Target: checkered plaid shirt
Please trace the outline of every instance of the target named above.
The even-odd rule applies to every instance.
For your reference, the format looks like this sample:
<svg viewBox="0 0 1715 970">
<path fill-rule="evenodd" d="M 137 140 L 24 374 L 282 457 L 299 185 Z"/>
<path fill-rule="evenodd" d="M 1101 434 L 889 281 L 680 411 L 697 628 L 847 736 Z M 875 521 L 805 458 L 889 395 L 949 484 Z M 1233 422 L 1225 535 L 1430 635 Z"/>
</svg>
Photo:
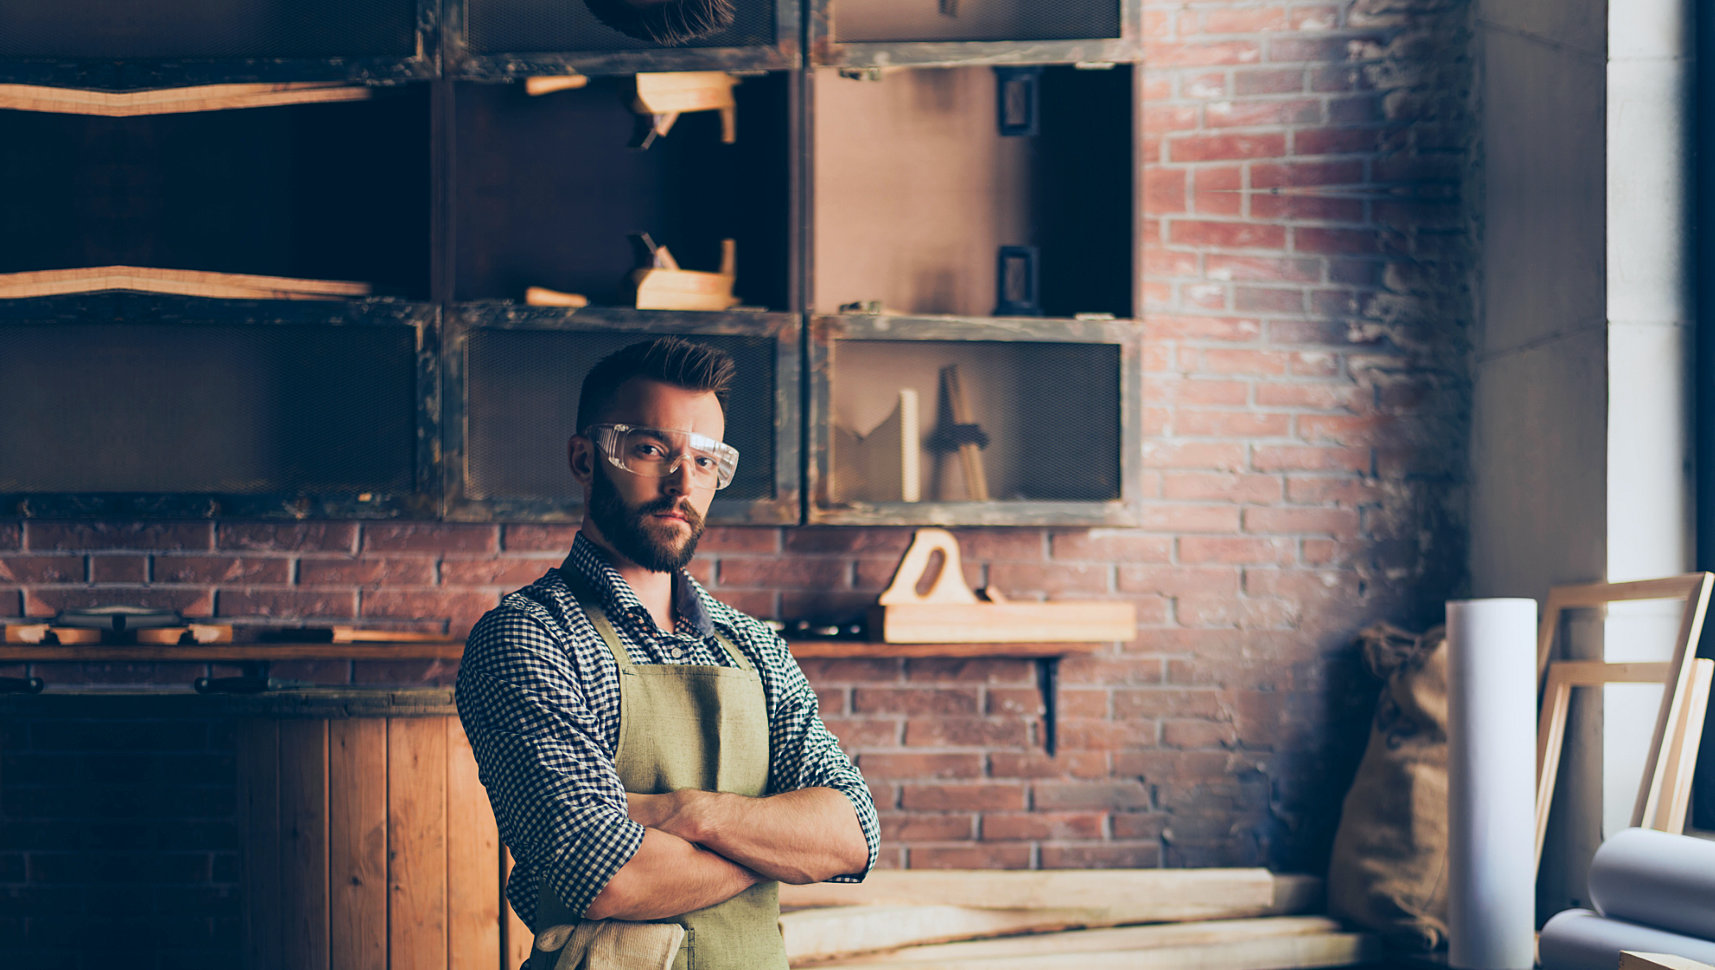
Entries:
<svg viewBox="0 0 1715 970">
<path fill-rule="evenodd" d="M 503 839 L 516 861 L 505 893 L 514 910 L 534 930 L 538 889 L 544 879 L 572 911 L 580 914 L 641 845 L 644 827 L 628 818 L 625 795 L 614 764 L 619 725 L 619 674 L 612 654 L 557 570 L 508 596 L 472 628 L 458 673 L 455 700 Z M 563 568 L 580 572 L 601 595 L 610 620 L 634 662 L 734 666 L 713 634 L 718 627 L 750 660 L 761 677 L 769 717 L 770 751 L 769 794 L 815 787 L 836 788 L 852 801 L 869 849 L 865 870 L 834 881 L 859 882 L 876 862 L 879 838 L 875 807 L 864 781 L 819 717 L 816 697 L 782 639 L 765 625 L 720 603 L 682 571 L 674 576 L 675 630 L 664 632 L 594 543 L 578 534 Z"/>
</svg>

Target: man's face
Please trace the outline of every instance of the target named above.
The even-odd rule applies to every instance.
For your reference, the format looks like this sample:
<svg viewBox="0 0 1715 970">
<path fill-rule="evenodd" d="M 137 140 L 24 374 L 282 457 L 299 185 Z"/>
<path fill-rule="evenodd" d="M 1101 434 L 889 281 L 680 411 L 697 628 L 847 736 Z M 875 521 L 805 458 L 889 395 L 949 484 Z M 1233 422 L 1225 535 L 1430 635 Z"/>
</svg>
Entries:
<svg viewBox="0 0 1715 970">
<path fill-rule="evenodd" d="M 684 567 L 694 554 L 714 492 L 713 484 L 700 484 L 692 477 L 689 461 L 665 477 L 642 476 L 614 466 L 593 442 L 581 437 L 572 440 L 571 458 L 574 475 L 589 487 L 587 517 L 601 537 L 618 553 L 647 570 L 666 573 Z M 621 386 L 601 420 L 643 427 L 689 431 L 720 440 L 724 433 L 724 417 L 714 393 L 694 391 L 635 377 Z"/>
</svg>

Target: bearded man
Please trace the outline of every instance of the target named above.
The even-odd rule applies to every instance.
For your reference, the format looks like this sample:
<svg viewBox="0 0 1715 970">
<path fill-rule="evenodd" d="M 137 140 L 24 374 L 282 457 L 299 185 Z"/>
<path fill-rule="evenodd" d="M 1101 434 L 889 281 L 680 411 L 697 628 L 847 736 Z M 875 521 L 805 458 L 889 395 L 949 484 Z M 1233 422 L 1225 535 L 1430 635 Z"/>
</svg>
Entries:
<svg viewBox="0 0 1715 970">
<path fill-rule="evenodd" d="M 719 603 L 686 572 L 715 492 L 730 483 L 739 454 L 723 442 L 727 393 L 736 375 L 729 355 L 706 345 L 668 337 L 629 346 L 601 360 L 585 378 L 569 452 L 570 471 L 585 491 L 585 516 L 564 564 L 505 599 L 476 624 L 467 641 L 456 688 L 456 704 L 504 840 L 516 862 L 506 890 L 510 905 L 537 935 L 534 967 L 595 966 L 602 945 L 617 953 L 661 952 L 666 966 L 704 970 L 786 970 L 778 924 L 778 882 L 860 881 L 875 864 L 878 845 L 876 810 L 862 778 L 820 719 L 815 696 L 782 639 L 761 622 Z"/>
</svg>

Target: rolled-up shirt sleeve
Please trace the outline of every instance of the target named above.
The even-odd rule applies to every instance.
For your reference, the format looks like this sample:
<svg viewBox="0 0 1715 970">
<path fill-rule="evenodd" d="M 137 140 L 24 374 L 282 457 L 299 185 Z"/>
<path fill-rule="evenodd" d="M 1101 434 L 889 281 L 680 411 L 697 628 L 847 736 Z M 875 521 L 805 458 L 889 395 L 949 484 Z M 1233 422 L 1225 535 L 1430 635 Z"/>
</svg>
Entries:
<svg viewBox="0 0 1715 970">
<path fill-rule="evenodd" d="M 772 644 L 763 644 L 769 660 L 768 667 L 777 680 L 770 713 L 771 755 L 769 794 L 822 786 L 842 792 L 852 803 L 868 847 L 868 856 L 863 871 L 833 877 L 832 882 L 860 882 L 876 864 L 879 848 L 879 826 L 874 801 L 866 782 L 820 718 L 817 697 L 782 638 L 774 635 Z"/>
<path fill-rule="evenodd" d="M 628 817 L 625 793 L 595 717 L 591 713 L 565 648 L 535 617 L 502 608 L 485 616 L 470 633 L 455 688 L 455 701 L 503 840 L 516 861 L 513 883 L 526 868 L 533 878 L 508 887 L 508 896 L 521 917 L 536 931 L 534 889 L 544 880 L 573 913 L 583 913 L 616 872 L 638 851 L 645 829 Z"/>
</svg>

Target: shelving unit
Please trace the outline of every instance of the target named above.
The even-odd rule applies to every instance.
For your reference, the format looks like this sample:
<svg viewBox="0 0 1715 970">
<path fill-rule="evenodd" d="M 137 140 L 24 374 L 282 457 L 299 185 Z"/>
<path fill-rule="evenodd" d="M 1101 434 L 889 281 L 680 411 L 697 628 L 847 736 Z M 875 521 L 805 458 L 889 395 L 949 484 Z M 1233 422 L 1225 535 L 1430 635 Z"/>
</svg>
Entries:
<svg viewBox="0 0 1715 970">
<path fill-rule="evenodd" d="M 0 216 L 0 275 L 46 271 L 127 280 L 114 266 L 321 281 L 323 308 L 121 294 L 0 300 L 0 332 L 59 320 L 98 342 L 192 325 L 262 347 L 284 331 L 252 324 L 306 325 L 330 375 L 341 365 L 391 376 L 385 389 L 327 395 L 332 408 L 380 410 L 368 430 L 372 463 L 332 479 L 285 458 L 244 468 L 190 461 L 152 469 L 148 455 L 192 455 L 188 420 L 203 412 L 229 414 L 227 446 L 291 418 L 244 399 L 232 375 L 268 378 L 209 355 L 145 357 L 149 372 L 194 372 L 205 411 L 158 411 L 129 459 L 98 468 L 75 457 L 0 486 L 0 499 L 27 514 L 418 516 L 468 521 L 574 521 L 582 510 L 561 458 L 578 377 L 601 354 L 653 333 L 701 334 L 739 351 L 743 392 L 728 427 L 743 456 L 739 481 L 718 496 L 709 518 L 718 523 L 1118 525 L 1136 521 L 1141 387 L 1134 338 L 1140 264 L 1136 139 L 1142 6 L 1137 0 L 965 3 L 948 0 L 741 0 L 733 29 L 677 49 L 650 48 L 597 23 L 581 4 L 504 0 L 417 0 L 401 5 L 245 0 L 201 21 L 187 0 L 152 6 L 148 25 L 86 25 L 92 0 L 27 0 L 0 13 L 0 84 L 31 84 L 0 110 L 0 178 L 33 188 Z M 841 486 L 836 436 L 869 431 L 908 384 L 917 391 L 919 439 L 950 425 L 974 425 L 988 437 L 979 457 L 922 449 L 916 501 Z M 713 272 L 734 252 L 730 307 L 720 310 L 636 310 L 637 233 L 669 248 L 681 270 Z M 734 138 L 719 111 L 686 111 L 645 149 L 631 147 L 657 118 L 638 109 L 639 77 L 699 71 L 733 86 Z M 111 366 L 95 380 L 140 415 L 162 399 Z M 410 347 L 367 348 L 345 324 L 390 319 L 410 332 Z M 948 363 L 960 366 L 971 419 L 951 420 L 935 376 Z M 67 388 L 96 375 L 71 352 L 47 369 Z M 524 305 L 530 287 L 574 295 L 555 307 Z M 962 489 L 973 459 L 988 473 L 987 492 Z M 333 411 L 302 422 L 345 433 Z M 131 116 L 150 102 L 175 102 L 170 114 Z M 558 80 L 555 93 L 528 94 L 530 78 Z M 205 110 L 281 98 L 321 102 Z M 1055 428 L 1083 428 L 1079 455 Z"/>
</svg>

